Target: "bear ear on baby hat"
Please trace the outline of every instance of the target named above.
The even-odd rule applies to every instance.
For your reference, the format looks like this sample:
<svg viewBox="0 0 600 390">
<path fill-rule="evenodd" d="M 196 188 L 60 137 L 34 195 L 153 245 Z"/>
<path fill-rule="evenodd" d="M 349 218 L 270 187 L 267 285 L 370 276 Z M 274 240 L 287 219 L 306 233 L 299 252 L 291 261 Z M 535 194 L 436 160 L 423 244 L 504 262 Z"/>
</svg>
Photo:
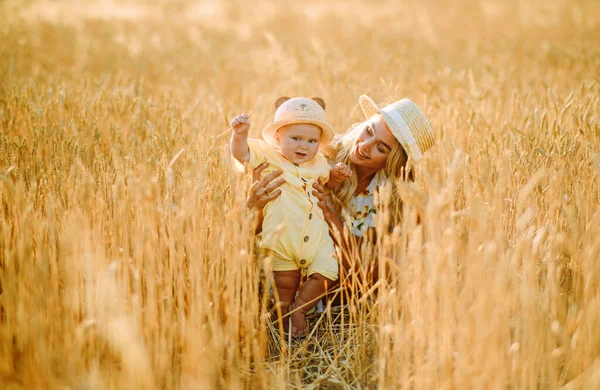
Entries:
<svg viewBox="0 0 600 390">
<path fill-rule="evenodd" d="M 313 97 L 310 99 L 316 102 L 325 110 L 326 106 L 324 99 L 320 97 Z"/>
<path fill-rule="evenodd" d="M 286 101 L 290 99 L 290 97 L 284 96 L 280 96 L 276 101 L 274 105 L 275 109 L 277 109 Z"/>
</svg>

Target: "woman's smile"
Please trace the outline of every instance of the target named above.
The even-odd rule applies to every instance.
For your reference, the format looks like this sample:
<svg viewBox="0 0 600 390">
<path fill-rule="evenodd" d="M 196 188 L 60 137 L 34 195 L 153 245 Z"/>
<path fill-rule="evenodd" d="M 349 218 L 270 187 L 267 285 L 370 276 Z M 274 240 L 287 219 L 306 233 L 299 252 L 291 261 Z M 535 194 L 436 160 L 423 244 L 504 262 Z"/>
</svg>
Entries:
<svg viewBox="0 0 600 390">
<path fill-rule="evenodd" d="M 356 148 L 356 154 L 359 158 L 364 159 L 370 159 L 361 149 L 359 145 L 357 145 Z"/>
</svg>

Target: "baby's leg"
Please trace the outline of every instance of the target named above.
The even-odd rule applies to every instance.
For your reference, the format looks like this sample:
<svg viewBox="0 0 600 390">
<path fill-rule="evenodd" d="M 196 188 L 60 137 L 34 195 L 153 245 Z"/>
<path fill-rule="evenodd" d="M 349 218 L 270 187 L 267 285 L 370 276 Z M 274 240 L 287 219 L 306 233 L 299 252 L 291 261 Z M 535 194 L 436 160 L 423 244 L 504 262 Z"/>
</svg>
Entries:
<svg viewBox="0 0 600 390">
<path fill-rule="evenodd" d="M 303 286 L 295 300 L 289 307 L 290 314 L 292 322 L 292 326 L 291 333 L 292 337 L 304 336 L 307 326 L 305 318 L 305 314 L 316 305 L 319 299 L 322 298 L 327 290 L 327 284 L 332 281 L 317 273 L 311 275 Z"/>
<path fill-rule="evenodd" d="M 274 280 L 278 298 L 278 304 L 281 310 L 281 315 L 284 316 L 288 313 L 288 309 L 294 300 L 301 278 L 301 272 L 299 268 L 295 270 L 281 271 L 274 271 Z"/>
<path fill-rule="evenodd" d="M 316 305 L 319 299 L 323 297 L 330 284 L 338 279 L 338 265 L 332 240 L 325 241 L 308 269 L 309 278 L 302 288 L 293 304 L 290 307 L 290 311 L 295 310 L 290 314 L 292 321 L 292 336 L 296 337 L 304 335 L 307 329 L 307 325 L 304 317 L 306 313 Z"/>
</svg>

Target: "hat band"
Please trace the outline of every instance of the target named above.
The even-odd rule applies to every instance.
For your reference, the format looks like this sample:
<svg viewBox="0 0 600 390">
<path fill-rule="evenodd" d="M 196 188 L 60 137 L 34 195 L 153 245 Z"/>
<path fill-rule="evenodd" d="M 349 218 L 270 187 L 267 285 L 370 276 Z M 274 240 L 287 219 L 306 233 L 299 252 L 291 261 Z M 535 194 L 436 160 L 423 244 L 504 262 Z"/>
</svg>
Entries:
<svg viewBox="0 0 600 390">
<path fill-rule="evenodd" d="M 399 131 L 400 138 L 403 140 L 406 145 L 410 150 L 410 151 L 415 162 L 422 158 L 422 154 L 416 140 L 411 132 L 409 127 L 403 117 L 395 110 L 393 105 L 388 105 L 381 110 L 383 114 L 389 117 L 393 123 L 397 127 L 395 130 Z"/>
</svg>

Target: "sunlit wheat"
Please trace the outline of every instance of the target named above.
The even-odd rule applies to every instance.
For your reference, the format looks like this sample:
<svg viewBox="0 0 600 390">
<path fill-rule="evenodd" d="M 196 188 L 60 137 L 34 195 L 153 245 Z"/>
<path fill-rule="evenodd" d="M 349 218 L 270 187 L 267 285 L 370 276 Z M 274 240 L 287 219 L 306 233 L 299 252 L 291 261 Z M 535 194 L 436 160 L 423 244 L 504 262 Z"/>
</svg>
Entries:
<svg viewBox="0 0 600 390">
<path fill-rule="evenodd" d="M 0 387 L 5 388 L 319 388 L 412 388 L 416 389 L 599 388 L 600 356 L 600 3 L 593 1 L 358 1 L 304 2 L 246 1 L 26 1 L 0 1 L 0 341 Z M 227 162 L 227 136 L 219 138 L 235 114 L 253 111 L 251 135 L 256 137 L 273 116 L 273 102 L 280 96 L 322 96 L 327 103 L 327 117 L 340 133 L 362 119 L 356 99 L 364 93 L 383 103 L 408 96 L 423 108 L 436 132 L 436 145 L 417 168 L 416 183 L 400 185 L 405 217 L 394 232 L 378 237 L 381 263 L 391 269 L 389 281 L 371 286 L 354 281 L 356 296 L 343 311 L 311 316 L 311 335 L 304 341 L 289 341 L 267 311 L 271 281 L 253 247 L 254 218 L 244 207 L 249 178 L 234 175 Z"/>
</svg>

